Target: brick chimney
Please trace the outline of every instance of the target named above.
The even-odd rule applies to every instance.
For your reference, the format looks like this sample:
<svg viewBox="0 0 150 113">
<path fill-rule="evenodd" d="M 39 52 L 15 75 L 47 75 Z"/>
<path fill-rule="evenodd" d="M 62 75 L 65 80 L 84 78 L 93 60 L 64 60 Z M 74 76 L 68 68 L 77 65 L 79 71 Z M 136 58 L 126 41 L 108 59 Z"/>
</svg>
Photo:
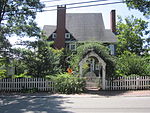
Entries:
<svg viewBox="0 0 150 113">
<path fill-rule="evenodd" d="M 110 26 L 113 33 L 116 34 L 116 11 L 115 10 L 111 10 L 110 15 Z"/>
<path fill-rule="evenodd" d="M 115 10 L 111 10 L 110 15 L 110 24 L 111 30 L 116 36 L 116 11 Z M 116 55 L 116 47 L 117 49 L 116 44 L 112 44 L 110 45 L 112 50 L 111 53 L 112 55 Z"/>
<path fill-rule="evenodd" d="M 61 6 L 57 6 L 57 22 L 56 33 L 56 37 L 54 41 L 54 45 L 55 49 L 61 49 L 65 47 L 65 31 L 66 17 L 66 6 L 64 5 L 59 5 Z"/>
</svg>

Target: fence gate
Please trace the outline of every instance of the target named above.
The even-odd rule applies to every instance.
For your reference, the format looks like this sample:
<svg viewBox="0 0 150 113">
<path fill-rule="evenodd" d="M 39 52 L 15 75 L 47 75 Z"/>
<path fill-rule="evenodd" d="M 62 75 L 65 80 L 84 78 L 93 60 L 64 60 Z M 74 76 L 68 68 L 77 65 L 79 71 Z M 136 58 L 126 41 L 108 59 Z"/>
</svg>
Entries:
<svg viewBox="0 0 150 113">
<path fill-rule="evenodd" d="M 86 77 L 86 89 L 98 89 L 102 88 L 102 83 L 100 78 L 98 77 Z"/>
</svg>

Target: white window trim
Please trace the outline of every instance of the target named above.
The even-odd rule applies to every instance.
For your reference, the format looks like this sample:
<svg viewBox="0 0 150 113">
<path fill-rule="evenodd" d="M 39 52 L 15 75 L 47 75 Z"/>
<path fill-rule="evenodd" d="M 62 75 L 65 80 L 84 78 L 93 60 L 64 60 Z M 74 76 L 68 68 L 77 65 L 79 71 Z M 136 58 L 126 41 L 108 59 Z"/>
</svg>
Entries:
<svg viewBox="0 0 150 113">
<path fill-rule="evenodd" d="M 76 43 L 70 43 L 69 46 L 69 50 L 75 50 L 76 50 Z M 71 46 L 75 46 L 75 48 L 73 49 L 72 48 Z"/>
<path fill-rule="evenodd" d="M 112 55 L 116 54 L 114 53 L 115 49 L 115 48 L 113 44 L 110 44 L 109 47 L 111 56 Z"/>
<path fill-rule="evenodd" d="M 70 33 L 65 33 L 65 37 L 66 39 L 70 39 Z"/>
<path fill-rule="evenodd" d="M 56 33 L 52 33 L 52 38 L 55 39 L 56 37 Z"/>
</svg>

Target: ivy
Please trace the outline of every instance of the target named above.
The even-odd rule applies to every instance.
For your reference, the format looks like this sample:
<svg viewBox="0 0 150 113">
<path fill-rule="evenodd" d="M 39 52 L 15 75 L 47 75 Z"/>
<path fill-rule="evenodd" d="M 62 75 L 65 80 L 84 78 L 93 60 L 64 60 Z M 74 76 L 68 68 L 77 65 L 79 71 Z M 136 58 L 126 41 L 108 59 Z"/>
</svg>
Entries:
<svg viewBox="0 0 150 113">
<path fill-rule="evenodd" d="M 109 76 L 113 76 L 115 65 L 115 58 L 113 56 L 109 55 L 109 51 L 107 47 L 103 46 L 101 43 L 95 42 L 89 42 L 87 43 L 86 43 L 77 47 L 77 52 L 71 56 L 70 61 L 71 62 L 69 62 L 74 71 L 79 72 L 79 63 L 89 52 L 93 51 L 103 59 L 106 63 L 106 75 Z"/>
</svg>

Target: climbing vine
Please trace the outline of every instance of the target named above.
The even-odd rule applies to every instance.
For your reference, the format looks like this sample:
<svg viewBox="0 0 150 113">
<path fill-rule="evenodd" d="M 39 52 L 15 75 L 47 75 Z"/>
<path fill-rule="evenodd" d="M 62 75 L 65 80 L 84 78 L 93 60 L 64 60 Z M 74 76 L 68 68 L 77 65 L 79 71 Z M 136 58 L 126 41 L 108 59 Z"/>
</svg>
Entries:
<svg viewBox="0 0 150 113">
<path fill-rule="evenodd" d="M 77 51 L 74 55 L 73 53 L 72 55 L 69 62 L 74 71 L 79 72 L 79 63 L 89 52 L 93 51 L 103 59 L 106 63 L 106 76 L 113 76 L 114 71 L 115 67 L 115 58 L 113 56 L 109 55 L 109 49 L 100 43 L 96 42 L 89 42 L 84 44 L 83 44 L 77 47 Z"/>
</svg>

